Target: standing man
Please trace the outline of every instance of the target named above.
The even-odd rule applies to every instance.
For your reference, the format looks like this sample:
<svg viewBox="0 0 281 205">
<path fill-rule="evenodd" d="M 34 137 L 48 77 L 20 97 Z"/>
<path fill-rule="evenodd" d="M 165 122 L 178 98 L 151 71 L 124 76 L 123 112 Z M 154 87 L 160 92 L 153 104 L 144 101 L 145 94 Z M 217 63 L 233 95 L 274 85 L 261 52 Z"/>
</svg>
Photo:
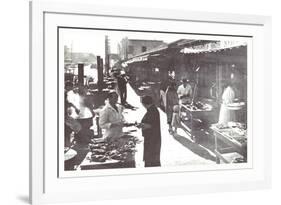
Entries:
<svg viewBox="0 0 281 205">
<path fill-rule="evenodd" d="M 64 98 L 64 102 L 65 114 L 64 112 L 65 122 L 64 126 L 65 132 L 65 137 L 64 141 L 65 147 L 69 147 L 71 145 L 70 140 L 72 131 L 73 132 L 77 133 L 81 130 L 81 126 L 80 124 L 76 119 L 80 111 L 73 103 L 69 101 L 69 99 L 72 94 L 74 95 L 73 90 L 73 83 L 69 81 L 66 81 L 65 86 Z"/>
<path fill-rule="evenodd" d="M 79 113 L 77 118 L 76 118 L 81 125 L 82 130 L 78 133 L 77 134 L 77 141 L 81 143 L 86 143 L 86 144 L 91 142 L 91 139 L 94 134 L 92 130 L 90 129 L 93 124 L 93 119 L 95 115 L 96 114 L 92 111 L 94 107 L 92 102 L 87 95 L 87 89 L 83 86 L 79 86 L 78 91 L 78 96 L 77 94 L 78 99 L 77 106 L 78 107 L 80 112 Z"/>
<path fill-rule="evenodd" d="M 124 118 L 122 113 L 123 109 L 122 106 L 120 106 L 116 104 L 118 100 L 118 96 L 116 92 L 110 92 L 108 95 L 106 104 L 102 111 L 101 111 L 99 120 L 99 124 L 102 129 L 105 129 L 105 132 L 104 137 L 107 141 L 112 142 L 116 140 L 118 140 L 118 138 L 122 136 L 122 129 L 124 125 Z"/>
<path fill-rule="evenodd" d="M 125 75 L 126 74 L 121 73 L 121 74 L 117 76 L 117 83 L 120 96 L 121 104 L 124 105 L 126 104 L 127 96 L 127 79 Z"/>
<path fill-rule="evenodd" d="M 174 113 L 173 109 L 176 104 L 177 106 L 179 102 L 177 93 L 176 84 L 175 82 L 170 82 L 170 84 L 167 89 L 166 92 L 165 97 L 166 95 L 166 106 L 165 110 L 167 117 L 167 122 L 169 126 L 169 131 L 171 134 L 172 130 L 172 126 L 171 125 L 173 113 Z"/>
<path fill-rule="evenodd" d="M 68 112 L 69 115 L 74 118 L 78 118 L 77 117 L 79 113 L 80 112 L 79 107 L 77 104 L 79 97 L 78 98 L 78 93 L 75 92 L 73 88 L 73 83 L 69 81 L 66 81 L 65 86 L 65 93 L 64 91 L 65 97 L 65 109 L 71 109 Z"/>
<path fill-rule="evenodd" d="M 190 84 L 189 84 L 187 79 L 185 78 L 183 78 L 182 81 L 182 85 L 179 86 L 177 90 L 177 93 L 179 98 L 179 102 L 180 104 L 183 103 L 181 104 L 191 103 L 192 99 L 192 88 Z"/>
<path fill-rule="evenodd" d="M 222 101 L 220 109 L 219 118 L 219 119 L 218 123 L 223 124 L 233 121 L 235 122 L 236 120 L 236 115 L 235 111 L 228 108 L 228 104 L 234 103 L 235 95 L 235 90 L 233 84 L 234 83 L 227 83 L 225 86 L 222 96 L 221 102 Z"/>
<path fill-rule="evenodd" d="M 147 109 L 147 111 L 138 127 L 142 129 L 142 134 L 144 138 L 144 154 L 143 159 L 145 163 L 145 167 L 148 167 L 161 166 L 160 159 L 161 141 L 160 120 L 159 112 L 157 108 L 153 103 L 152 97 L 150 96 L 145 96 L 141 98 L 141 102 L 143 106 Z"/>
</svg>

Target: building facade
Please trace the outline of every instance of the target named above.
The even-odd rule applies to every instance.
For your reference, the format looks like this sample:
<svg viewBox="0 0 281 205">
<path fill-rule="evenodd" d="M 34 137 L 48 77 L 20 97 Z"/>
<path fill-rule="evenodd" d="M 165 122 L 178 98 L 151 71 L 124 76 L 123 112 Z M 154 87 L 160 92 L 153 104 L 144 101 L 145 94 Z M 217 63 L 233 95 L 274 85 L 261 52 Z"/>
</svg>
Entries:
<svg viewBox="0 0 281 205">
<path fill-rule="evenodd" d="M 118 52 L 121 59 L 122 60 L 130 59 L 131 58 L 142 53 L 149 51 L 158 47 L 166 45 L 167 44 L 160 40 L 151 40 L 137 39 L 133 39 L 123 38 L 120 43 L 118 47 Z"/>
</svg>

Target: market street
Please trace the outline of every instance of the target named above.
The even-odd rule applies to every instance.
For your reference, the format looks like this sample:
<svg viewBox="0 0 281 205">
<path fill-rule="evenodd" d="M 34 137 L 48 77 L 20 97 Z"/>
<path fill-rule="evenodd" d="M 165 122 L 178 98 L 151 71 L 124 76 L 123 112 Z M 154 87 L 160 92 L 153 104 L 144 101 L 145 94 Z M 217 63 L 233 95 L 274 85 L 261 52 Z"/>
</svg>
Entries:
<svg viewBox="0 0 281 205">
<path fill-rule="evenodd" d="M 181 129 L 178 129 L 178 133 L 174 137 L 169 133 L 168 128 L 166 116 L 165 112 L 158 108 L 159 112 L 160 112 L 161 128 L 162 145 L 161 148 L 161 166 L 165 167 L 168 166 L 191 165 L 215 164 L 215 155 L 205 148 L 199 144 L 193 142 L 189 137 L 188 133 L 187 133 Z M 142 118 L 146 111 L 144 107 L 140 104 L 140 98 L 128 83 L 128 97 L 127 99 L 128 103 L 135 107 L 137 109 L 125 109 L 124 114 L 126 121 L 131 122 L 139 122 Z M 137 167 L 141 167 L 143 166 L 142 162 L 143 146 L 142 142 L 136 146 L 137 150 L 135 157 Z M 137 136 L 142 140 L 141 131 L 134 127 L 125 129 L 128 132 L 132 135 Z"/>
</svg>

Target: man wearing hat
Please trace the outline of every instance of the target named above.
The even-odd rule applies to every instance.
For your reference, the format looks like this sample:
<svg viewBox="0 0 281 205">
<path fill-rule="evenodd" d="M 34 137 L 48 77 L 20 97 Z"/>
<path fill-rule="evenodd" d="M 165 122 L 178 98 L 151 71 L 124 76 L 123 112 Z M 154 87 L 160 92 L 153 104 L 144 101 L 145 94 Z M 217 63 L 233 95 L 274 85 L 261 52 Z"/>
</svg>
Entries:
<svg viewBox="0 0 281 205">
<path fill-rule="evenodd" d="M 188 82 L 190 81 L 185 78 L 183 78 L 182 81 L 182 85 L 179 86 L 177 90 L 177 92 L 179 99 L 179 103 L 182 104 L 180 103 L 184 104 L 189 103 L 191 102 L 192 94 L 192 88 L 190 84 Z"/>
</svg>

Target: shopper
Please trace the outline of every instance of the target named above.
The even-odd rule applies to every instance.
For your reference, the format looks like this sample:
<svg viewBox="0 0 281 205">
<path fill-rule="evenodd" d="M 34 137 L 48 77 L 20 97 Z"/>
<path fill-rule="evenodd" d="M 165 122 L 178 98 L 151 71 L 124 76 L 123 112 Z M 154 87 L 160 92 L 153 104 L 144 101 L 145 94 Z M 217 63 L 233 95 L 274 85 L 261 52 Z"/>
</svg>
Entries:
<svg viewBox="0 0 281 205">
<path fill-rule="evenodd" d="M 144 138 L 144 154 L 143 158 L 145 165 L 145 167 L 148 167 L 161 166 L 160 160 L 161 142 L 160 119 L 159 112 L 157 108 L 153 103 L 153 100 L 151 96 L 145 96 L 141 98 L 141 102 L 143 106 L 147 109 L 147 111 L 138 127 L 142 129 L 142 134 Z"/>
<path fill-rule="evenodd" d="M 180 120 L 179 109 L 179 105 L 174 105 L 173 110 L 172 118 L 171 127 L 171 133 L 173 134 L 177 134 L 177 130 L 181 125 Z"/>
<path fill-rule="evenodd" d="M 171 122 L 172 120 L 173 111 L 173 107 L 179 103 L 176 87 L 176 83 L 174 82 L 170 82 L 170 84 L 167 89 L 166 92 L 165 97 L 166 95 L 166 106 L 165 110 L 167 117 L 167 121 L 169 128 L 169 132 L 172 132 Z"/>
<path fill-rule="evenodd" d="M 123 73 L 119 73 L 121 74 L 117 76 L 117 81 L 118 91 L 120 96 L 120 100 L 122 105 L 126 105 L 127 97 L 127 79 L 125 74 Z"/>
</svg>

